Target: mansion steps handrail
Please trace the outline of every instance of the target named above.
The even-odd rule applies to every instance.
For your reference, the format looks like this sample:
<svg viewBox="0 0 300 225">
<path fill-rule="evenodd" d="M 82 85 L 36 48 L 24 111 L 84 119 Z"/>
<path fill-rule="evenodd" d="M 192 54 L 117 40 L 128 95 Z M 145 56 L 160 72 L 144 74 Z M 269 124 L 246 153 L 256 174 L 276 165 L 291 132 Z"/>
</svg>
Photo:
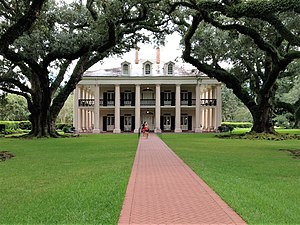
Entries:
<svg viewBox="0 0 300 225">
<path fill-rule="evenodd" d="M 95 99 L 79 99 L 78 102 L 78 106 L 81 107 L 94 107 L 95 103 Z M 216 106 L 217 104 L 217 99 L 200 99 L 200 102 L 201 106 Z M 112 106 L 116 105 L 114 100 L 109 100 L 99 99 L 99 106 L 105 107 L 108 106 Z M 141 99 L 140 101 L 140 105 L 143 106 L 155 106 L 155 99 Z M 195 106 L 196 104 L 196 99 L 190 99 L 186 100 L 181 100 L 181 106 Z M 133 106 L 134 108 L 135 102 L 132 101 L 134 100 L 121 100 L 121 106 Z M 160 106 L 175 106 L 175 105 L 171 103 L 175 101 L 171 99 L 169 100 L 165 100 L 160 103 Z"/>
</svg>

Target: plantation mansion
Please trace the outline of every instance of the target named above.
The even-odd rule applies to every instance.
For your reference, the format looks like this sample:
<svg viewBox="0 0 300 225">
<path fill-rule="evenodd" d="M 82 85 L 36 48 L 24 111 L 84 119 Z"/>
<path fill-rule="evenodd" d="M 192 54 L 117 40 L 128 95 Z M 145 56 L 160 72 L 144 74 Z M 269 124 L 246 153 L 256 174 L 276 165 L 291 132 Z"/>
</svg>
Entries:
<svg viewBox="0 0 300 225">
<path fill-rule="evenodd" d="M 111 66 L 106 63 L 102 64 L 103 69 L 86 72 L 76 88 L 74 98 L 74 125 L 76 133 L 87 132 L 93 133 L 108 132 L 118 133 L 123 132 L 133 132 L 138 133 L 141 126 L 144 121 L 148 123 L 151 131 L 158 132 L 164 131 L 181 132 L 189 131 L 192 132 L 207 132 L 216 130 L 221 124 L 221 85 L 217 80 L 212 79 L 192 68 L 186 68 L 187 64 L 182 63 L 178 64 L 176 60 L 164 61 L 161 52 L 160 48 L 152 49 L 152 54 L 146 56 L 149 58 L 143 59 L 141 50 L 135 50 L 128 58 L 124 57 L 118 64 L 112 64 L 113 59 L 108 61 Z M 168 60 L 172 57 L 167 55 Z"/>
</svg>

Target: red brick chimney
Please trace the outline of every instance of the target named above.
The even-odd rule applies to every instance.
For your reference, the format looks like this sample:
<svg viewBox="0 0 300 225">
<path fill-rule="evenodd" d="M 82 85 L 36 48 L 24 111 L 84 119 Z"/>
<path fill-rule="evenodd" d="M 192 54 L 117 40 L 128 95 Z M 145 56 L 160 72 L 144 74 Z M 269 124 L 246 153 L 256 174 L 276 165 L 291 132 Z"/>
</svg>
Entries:
<svg viewBox="0 0 300 225">
<path fill-rule="evenodd" d="M 160 49 L 158 46 L 156 49 L 156 63 L 159 64 L 160 64 Z"/>
<path fill-rule="evenodd" d="M 139 50 L 140 49 L 136 48 L 135 55 L 135 64 L 138 64 L 139 62 Z"/>
</svg>

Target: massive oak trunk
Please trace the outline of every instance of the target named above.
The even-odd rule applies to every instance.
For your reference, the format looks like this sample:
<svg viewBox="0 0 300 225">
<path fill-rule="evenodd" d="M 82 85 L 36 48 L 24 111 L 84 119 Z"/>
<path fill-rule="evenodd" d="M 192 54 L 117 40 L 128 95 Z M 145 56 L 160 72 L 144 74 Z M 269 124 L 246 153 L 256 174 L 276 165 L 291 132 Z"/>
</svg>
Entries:
<svg viewBox="0 0 300 225">
<path fill-rule="evenodd" d="M 39 137 L 57 137 L 58 135 L 55 128 L 55 122 L 50 120 L 46 113 L 45 113 L 41 111 L 40 112 L 36 112 L 31 114 L 30 117 L 30 121 L 32 125 L 32 129 L 29 134 L 32 136 Z"/>
<path fill-rule="evenodd" d="M 50 86 L 49 81 L 45 75 L 48 73 L 44 71 L 40 76 L 33 76 L 34 82 L 31 82 L 32 86 L 31 101 L 28 101 L 28 108 L 30 113 L 29 119 L 32 125 L 32 128 L 29 134 L 30 136 L 41 137 L 57 137 L 60 135 L 56 131 L 55 124 L 55 120 L 57 116 L 53 117 L 51 114 L 50 110 L 52 102 L 52 94 Z M 59 109 L 57 113 L 59 113 Z"/>
<path fill-rule="evenodd" d="M 84 71 L 90 66 L 86 61 L 87 57 L 83 57 L 77 64 L 69 80 L 65 86 L 57 93 L 57 88 L 55 88 L 49 84 L 48 79 L 40 79 L 44 76 L 36 76 L 36 80 L 32 82 L 32 88 L 31 99 L 28 103 L 28 107 L 31 114 L 30 117 L 30 121 L 32 124 L 32 129 L 30 133 L 31 136 L 40 137 L 60 137 L 56 130 L 56 121 L 57 117 L 63 106 L 68 97 L 76 87 L 76 86 L 81 79 Z M 88 66 L 82 70 L 82 65 L 86 65 Z M 57 95 L 53 98 L 55 92 Z M 68 64 L 63 68 L 66 69 Z"/>
<path fill-rule="evenodd" d="M 262 133 L 275 133 L 273 121 L 273 94 L 272 87 L 271 89 L 267 91 L 268 92 L 262 94 L 262 93 L 258 94 L 257 103 L 256 105 L 252 105 L 252 106 L 248 105 L 247 107 L 248 107 L 252 115 L 253 119 L 253 126 L 251 130 L 251 132 Z"/>
<path fill-rule="evenodd" d="M 275 133 L 274 126 L 272 120 L 272 108 L 268 105 L 260 105 L 255 108 L 257 109 L 251 109 L 251 113 L 253 118 L 253 126 L 251 130 L 251 132 L 262 133 Z"/>
<path fill-rule="evenodd" d="M 32 125 L 32 130 L 31 128 L 30 134 L 31 136 L 42 137 L 57 137 L 58 135 L 55 128 L 55 123 L 50 115 L 51 95 L 49 89 L 50 88 L 45 88 L 42 90 L 37 92 L 32 95 L 32 102 L 30 106 L 29 105 L 29 110 L 31 114 L 29 119 Z"/>
</svg>

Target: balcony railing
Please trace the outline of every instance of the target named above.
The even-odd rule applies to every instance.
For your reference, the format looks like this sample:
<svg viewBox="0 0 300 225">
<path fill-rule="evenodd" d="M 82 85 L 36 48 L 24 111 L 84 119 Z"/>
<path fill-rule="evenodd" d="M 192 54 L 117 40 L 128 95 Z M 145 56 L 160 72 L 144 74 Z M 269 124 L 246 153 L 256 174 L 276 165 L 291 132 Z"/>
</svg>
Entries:
<svg viewBox="0 0 300 225">
<path fill-rule="evenodd" d="M 163 106 L 175 106 L 175 99 L 173 100 L 169 99 L 171 100 L 164 100 L 163 102 Z"/>
<path fill-rule="evenodd" d="M 201 99 L 201 105 L 204 106 L 216 106 L 217 104 L 217 100 L 215 99 Z"/>
<path fill-rule="evenodd" d="M 155 99 L 141 99 L 140 101 L 140 105 L 143 106 L 155 106 Z"/>
<path fill-rule="evenodd" d="M 181 100 L 181 106 L 195 106 L 196 104 L 196 99 L 189 99 L 185 100 Z"/>
<path fill-rule="evenodd" d="M 78 102 L 79 106 L 84 107 L 93 107 L 95 103 L 94 100 L 95 99 L 79 99 Z"/>
<path fill-rule="evenodd" d="M 109 100 L 99 99 L 99 105 L 102 106 L 114 106 L 115 105 L 115 101 L 113 100 Z"/>
<path fill-rule="evenodd" d="M 120 106 L 135 106 L 135 100 L 129 100 L 121 99 L 120 102 Z"/>
<path fill-rule="evenodd" d="M 94 107 L 95 103 L 95 99 L 79 99 L 78 102 L 79 107 Z M 199 103 L 203 106 L 216 106 L 217 104 L 217 100 L 215 99 L 201 99 Z M 155 106 L 156 100 L 154 99 L 141 99 L 140 101 L 140 105 L 143 106 Z M 109 100 L 99 99 L 99 105 L 104 107 L 107 106 L 115 106 L 115 101 L 113 100 Z M 190 99 L 186 100 L 181 100 L 181 106 L 195 106 L 196 104 L 196 99 Z M 131 102 L 134 100 L 122 101 L 121 107 L 122 106 L 134 106 L 134 102 Z M 163 101 L 163 106 L 175 106 L 172 101 Z"/>
</svg>

